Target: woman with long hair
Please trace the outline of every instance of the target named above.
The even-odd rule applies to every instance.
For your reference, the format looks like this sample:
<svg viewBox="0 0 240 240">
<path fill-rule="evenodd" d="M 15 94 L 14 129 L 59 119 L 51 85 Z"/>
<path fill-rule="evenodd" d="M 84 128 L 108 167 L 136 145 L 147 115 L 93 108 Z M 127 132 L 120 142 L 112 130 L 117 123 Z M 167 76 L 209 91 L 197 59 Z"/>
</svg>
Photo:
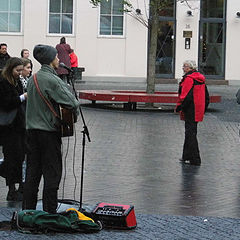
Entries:
<svg viewBox="0 0 240 240">
<path fill-rule="evenodd" d="M 60 39 L 60 43 L 56 45 L 56 49 L 58 54 L 58 58 L 60 63 L 62 62 L 63 63 L 68 67 L 71 68 L 70 56 L 68 55 L 71 53 L 71 49 L 70 45 L 66 43 L 66 41 L 65 37 L 63 37 Z M 69 71 L 64 68 L 59 67 L 59 68 L 56 69 L 56 71 L 59 77 L 65 82 L 69 82 Z"/>
<path fill-rule="evenodd" d="M 22 164 L 24 160 L 25 154 L 25 112 L 23 106 L 25 101 L 27 97 L 27 93 L 24 93 L 22 83 L 21 85 L 20 76 L 23 70 L 23 63 L 21 59 L 16 57 L 13 57 L 8 60 L 4 68 L 0 77 L 0 109 L 7 112 L 12 110 L 17 109 L 16 115 L 13 121 L 10 125 L 6 126 L 1 126 L 0 131 L 2 136 L 3 142 L 3 147 L 4 161 L 2 165 L 0 170 L 1 176 L 6 177 L 6 184 L 9 189 L 7 196 L 7 201 L 17 201 L 22 200 Z M 17 191 L 14 184 L 19 184 L 19 188 Z"/>
</svg>

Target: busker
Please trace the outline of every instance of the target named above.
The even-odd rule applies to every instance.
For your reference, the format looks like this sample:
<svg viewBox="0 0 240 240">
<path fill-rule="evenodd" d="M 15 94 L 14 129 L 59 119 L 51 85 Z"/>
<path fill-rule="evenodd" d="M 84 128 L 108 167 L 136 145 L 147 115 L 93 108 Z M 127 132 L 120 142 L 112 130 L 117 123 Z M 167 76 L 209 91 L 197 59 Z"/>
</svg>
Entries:
<svg viewBox="0 0 240 240">
<path fill-rule="evenodd" d="M 27 141 L 28 145 L 26 178 L 24 186 L 23 202 L 22 209 L 36 209 L 39 184 L 42 176 L 44 183 L 42 200 L 43 198 L 43 210 L 50 213 L 56 213 L 57 204 L 57 195 L 62 173 L 61 139 L 58 121 L 40 95 L 37 90 L 32 76 L 29 80 L 27 88 L 28 96 L 26 115 Z M 68 89 L 66 83 L 59 78 L 55 70 L 59 65 L 59 60 L 57 57 L 57 51 L 54 47 L 46 45 L 36 45 L 33 51 L 34 58 L 42 65 L 40 70 L 35 74 L 41 91 L 43 95 L 52 104 L 56 112 L 60 104 L 68 107 L 76 112 L 78 111 L 79 103 Z"/>
<path fill-rule="evenodd" d="M 185 61 L 183 65 L 183 71 L 185 74 L 179 84 L 179 88 L 178 92 L 179 96 L 175 112 L 180 112 L 180 118 L 185 121 L 185 137 L 182 158 L 179 160 L 184 163 L 189 163 L 192 165 L 201 165 L 201 159 L 199 151 L 198 143 L 197 138 L 197 128 L 198 122 L 203 121 L 205 111 L 209 101 L 209 96 L 207 91 L 205 82 L 205 78 L 202 74 L 197 71 L 197 67 L 195 61 Z"/>
<path fill-rule="evenodd" d="M 5 112 L 16 111 L 12 118 L 13 118 L 12 123 L 8 125 L 0 126 L 0 136 L 2 140 L 4 159 L 3 163 L 0 166 L 0 175 L 6 178 L 6 184 L 9 189 L 7 196 L 7 201 L 18 201 L 22 200 L 22 165 L 24 160 L 25 154 L 25 116 L 24 105 L 27 98 L 27 93 L 24 93 L 22 85 L 20 80 L 20 76 L 23 70 L 23 63 L 21 59 L 14 57 L 8 60 L 4 68 L 0 77 L 0 109 Z M 19 189 L 16 191 L 15 184 L 19 184 Z M 5 116 L 2 112 L 0 117 Z"/>
</svg>

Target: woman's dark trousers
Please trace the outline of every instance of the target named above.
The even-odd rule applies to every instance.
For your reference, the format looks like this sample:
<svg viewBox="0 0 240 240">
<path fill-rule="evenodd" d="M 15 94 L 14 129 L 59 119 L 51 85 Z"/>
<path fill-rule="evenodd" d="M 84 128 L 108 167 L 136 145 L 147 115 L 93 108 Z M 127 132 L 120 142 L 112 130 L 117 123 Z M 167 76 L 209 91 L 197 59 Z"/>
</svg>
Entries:
<svg viewBox="0 0 240 240">
<path fill-rule="evenodd" d="M 16 183 L 22 183 L 22 165 L 24 160 L 25 154 L 25 135 L 24 131 L 18 131 L 14 129 L 9 129 L 9 130 L 5 132 L 4 136 L 3 147 L 4 161 L 1 166 L 3 175 L 6 179 L 6 185 L 8 186 L 12 185 Z"/>
<path fill-rule="evenodd" d="M 185 139 L 183 148 L 183 152 L 182 159 L 185 160 L 189 160 L 191 164 L 195 165 L 199 165 L 201 164 L 201 160 L 199 150 L 197 138 L 197 126 L 198 122 L 193 121 L 189 120 L 185 120 Z"/>
<path fill-rule="evenodd" d="M 43 210 L 50 213 L 56 213 L 57 205 L 57 194 L 62 174 L 62 168 L 61 145 L 61 138 L 57 132 L 53 132 L 40 130 L 28 130 L 27 134 L 28 140 L 28 148 L 27 163 L 26 180 L 24 185 L 23 204 L 23 209 L 36 209 L 37 201 L 37 195 L 39 190 L 39 186 L 42 175 L 44 182 L 43 191 Z"/>
</svg>

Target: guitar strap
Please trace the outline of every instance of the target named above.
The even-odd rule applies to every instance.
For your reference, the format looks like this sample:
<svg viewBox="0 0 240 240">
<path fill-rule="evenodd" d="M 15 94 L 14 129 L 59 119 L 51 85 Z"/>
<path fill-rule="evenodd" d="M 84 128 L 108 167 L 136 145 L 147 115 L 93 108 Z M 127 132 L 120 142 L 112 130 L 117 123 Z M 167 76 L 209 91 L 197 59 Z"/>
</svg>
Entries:
<svg viewBox="0 0 240 240">
<path fill-rule="evenodd" d="M 55 110 L 50 102 L 45 98 L 40 89 L 38 83 L 37 79 L 36 74 L 33 75 L 34 83 L 36 88 L 38 93 L 39 93 L 40 97 L 42 98 L 49 108 L 51 112 L 52 112 L 55 117 L 61 121 L 62 121 L 60 117 Z"/>
</svg>

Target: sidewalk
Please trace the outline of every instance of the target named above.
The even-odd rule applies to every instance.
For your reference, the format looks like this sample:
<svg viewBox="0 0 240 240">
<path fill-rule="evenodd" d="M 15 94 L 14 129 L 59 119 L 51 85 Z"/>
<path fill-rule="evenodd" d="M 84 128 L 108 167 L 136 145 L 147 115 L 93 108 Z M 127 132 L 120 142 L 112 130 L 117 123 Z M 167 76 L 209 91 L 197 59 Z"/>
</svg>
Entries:
<svg viewBox="0 0 240 240">
<path fill-rule="evenodd" d="M 184 133 L 184 126 L 178 115 L 174 115 L 172 110 L 149 112 L 139 110 L 132 112 L 110 109 L 88 108 L 88 101 L 81 101 L 83 114 L 90 133 L 91 142 L 86 144 L 83 198 L 83 203 L 92 205 L 101 202 L 128 204 L 134 205 L 138 223 L 137 229 L 129 231 L 111 230 L 103 230 L 97 234 L 78 235 L 60 234 L 48 236 L 39 236 L 25 235 L 15 232 L 0 232 L 0 239 L 157 239 L 217 239 L 240 239 L 240 191 L 239 134 L 240 106 L 236 102 L 235 95 L 239 87 L 234 86 L 209 86 L 209 92 L 222 95 L 222 102 L 210 105 L 205 117 L 204 122 L 199 124 L 198 136 L 202 162 L 201 167 L 183 165 L 177 161 L 181 155 Z M 79 200 L 80 188 L 82 129 L 82 123 L 80 119 L 76 126 L 76 136 L 70 139 L 68 146 L 68 140 L 64 138 L 63 149 L 63 159 L 66 172 L 64 170 L 58 198 L 66 198 Z M 82 83 L 77 85 L 77 89 L 144 89 L 144 87 L 131 84 L 119 86 L 115 84 L 90 84 Z M 0 221 L 8 219 L 14 209 L 8 206 L 6 200 L 6 190 L 4 179 L 0 178 L 0 204 L 1 208 Z M 177 85 L 158 85 L 156 90 L 177 90 Z M 74 145 L 76 145 L 75 160 L 73 160 L 74 152 Z M 73 174 L 73 165 L 75 170 Z"/>
</svg>

